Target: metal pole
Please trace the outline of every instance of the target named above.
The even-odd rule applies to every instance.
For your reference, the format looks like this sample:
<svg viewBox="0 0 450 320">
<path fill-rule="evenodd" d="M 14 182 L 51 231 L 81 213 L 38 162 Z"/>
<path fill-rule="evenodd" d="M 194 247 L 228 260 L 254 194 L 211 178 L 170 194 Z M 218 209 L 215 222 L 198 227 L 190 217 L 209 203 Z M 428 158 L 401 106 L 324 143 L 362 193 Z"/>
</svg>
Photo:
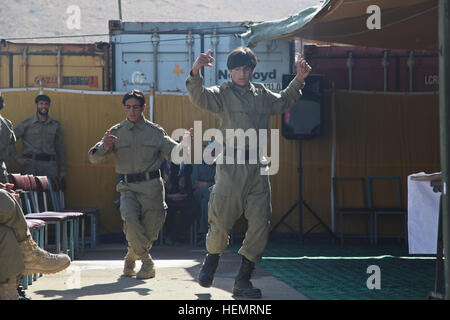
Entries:
<svg viewBox="0 0 450 320">
<path fill-rule="evenodd" d="M 299 236 L 300 242 L 303 242 L 303 177 L 302 156 L 302 142 L 301 137 L 298 141 L 298 165 L 299 163 L 298 172 L 299 181 L 298 184 L 298 199 L 299 219 Z"/>
<path fill-rule="evenodd" d="M 450 204 L 446 186 L 449 180 L 450 158 L 448 153 L 450 149 L 450 122 L 450 41 L 449 37 L 450 33 L 450 1 L 446 0 L 439 0 L 439 78 L 440 76 L 439 91 L 440 121 L 440 133 L 441 165 L 443 184 L 443 199 L 442 224 L 445 264 L 445 299 L 450 301 L 450 210 Z"/>
<path fill-rule="evenodd" d="M 119 17 L 119 20 L 122 21 L 122 11 L 121 0 L 118 0 Z"/>
</svg>

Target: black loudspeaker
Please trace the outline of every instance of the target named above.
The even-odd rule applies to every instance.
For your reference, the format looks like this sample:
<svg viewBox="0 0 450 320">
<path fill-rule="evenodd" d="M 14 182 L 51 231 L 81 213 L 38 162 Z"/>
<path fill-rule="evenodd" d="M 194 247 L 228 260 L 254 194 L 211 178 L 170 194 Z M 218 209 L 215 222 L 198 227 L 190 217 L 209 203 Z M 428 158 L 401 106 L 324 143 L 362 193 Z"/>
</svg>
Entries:
<svg viewBox="0 0 450 320">
<path fill-rule="evenodd" d="M 308 139 L 321 136 L 323 132 L 323 107 L 324 103 L 323 88 L 323 75 L 309 75 L 305 80 L 305 86 L 302 90 L 302 96 L 296 104 L 282 114 L 282 135 L 287 139 L 297 140 L 302 139 Z M 282 75 L 282 86 L 285 89 L 296 75 Z"/>
</svg>

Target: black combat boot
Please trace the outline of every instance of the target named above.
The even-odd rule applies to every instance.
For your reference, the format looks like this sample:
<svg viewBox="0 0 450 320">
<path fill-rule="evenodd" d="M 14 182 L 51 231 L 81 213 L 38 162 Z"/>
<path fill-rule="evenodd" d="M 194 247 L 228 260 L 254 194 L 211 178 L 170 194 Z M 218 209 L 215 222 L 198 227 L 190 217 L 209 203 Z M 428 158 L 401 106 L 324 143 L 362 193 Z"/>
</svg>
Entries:
<svg viewBox="0 0 450 320">
<path fill-rule="evenodd" d="M 199 284 L 203 287 L 209 287 L 212 285 L 214 276 L 215 273 L 217 268 L 220 256 L 220 254 L 212 254 L 208 253 L 206 256 L 199 274 L 198 280 Z"/>
<path fill-rule="evenodd" d="M 261 298 L 261 290 L 257 288 L 253 287 L 253 286 L 250 280 L 252 271 L 254 270 L 255 264 L 243 256 L 239 272 L 235 280 L 234 286 L 232 291 L 235 296 L 240 296 L 248 298 Z"/>
</svg>

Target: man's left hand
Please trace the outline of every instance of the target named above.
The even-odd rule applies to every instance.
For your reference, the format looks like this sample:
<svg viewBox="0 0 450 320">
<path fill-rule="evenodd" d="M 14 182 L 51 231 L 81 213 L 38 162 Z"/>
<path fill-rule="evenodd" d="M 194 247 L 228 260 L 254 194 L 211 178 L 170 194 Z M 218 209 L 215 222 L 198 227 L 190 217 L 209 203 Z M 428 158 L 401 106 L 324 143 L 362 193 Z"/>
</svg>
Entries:
<svg viewBox="0 0 450 320">
<path fill-rule="evenodd" d="M 297 74 L 296 76 L 297 80 L 303 83 L 305 80 L 305 79 L 310 73 L 312 69 L 310 65 L 308 64 L 304 58 L 301 58 L 296 64 L 296 70 Z"/>
</svg>

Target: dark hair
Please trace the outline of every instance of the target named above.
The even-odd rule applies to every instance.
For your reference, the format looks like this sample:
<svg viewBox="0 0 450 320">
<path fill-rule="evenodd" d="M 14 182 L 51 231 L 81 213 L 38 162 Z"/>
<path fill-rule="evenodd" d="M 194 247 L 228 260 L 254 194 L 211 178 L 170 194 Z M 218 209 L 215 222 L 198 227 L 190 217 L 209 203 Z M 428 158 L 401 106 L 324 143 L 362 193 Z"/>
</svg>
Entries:
<svg viewBox="0 0 450 320">
<path fill-rule="evenodd" d="M 140 103 L 140 104 L 142 107 L 145 103 L 145 97 L 142 91 L 135 89 L 134 89 L 129 92 L 126 93 L 123 98 L 123 105 L 125 105 L 126 101 L 131 98 L 133 98 L 137 99 Z"/>
<path fill-rule="evenodd" d="M 246 47 L 239 47 L 235 49 L 228 55 L 227 63 L 227 67 L 230 71 L 231 70 L 238 67 L 245 66 L 246 66 L 253 70 L 255 68 L 258 61 L 256 56 L 255 54 L 250 48 Z"/>
<path fill-rule="evenodd" d="M 51 100 L 49 96 L 45 95 L 41 94 L 43 95 L 39 95 L 35 98 L 35 102 L 36 104 L 40 101 L 45 101 L 49 103 L 50 105 L 51 101 Z"/>
</svg>

